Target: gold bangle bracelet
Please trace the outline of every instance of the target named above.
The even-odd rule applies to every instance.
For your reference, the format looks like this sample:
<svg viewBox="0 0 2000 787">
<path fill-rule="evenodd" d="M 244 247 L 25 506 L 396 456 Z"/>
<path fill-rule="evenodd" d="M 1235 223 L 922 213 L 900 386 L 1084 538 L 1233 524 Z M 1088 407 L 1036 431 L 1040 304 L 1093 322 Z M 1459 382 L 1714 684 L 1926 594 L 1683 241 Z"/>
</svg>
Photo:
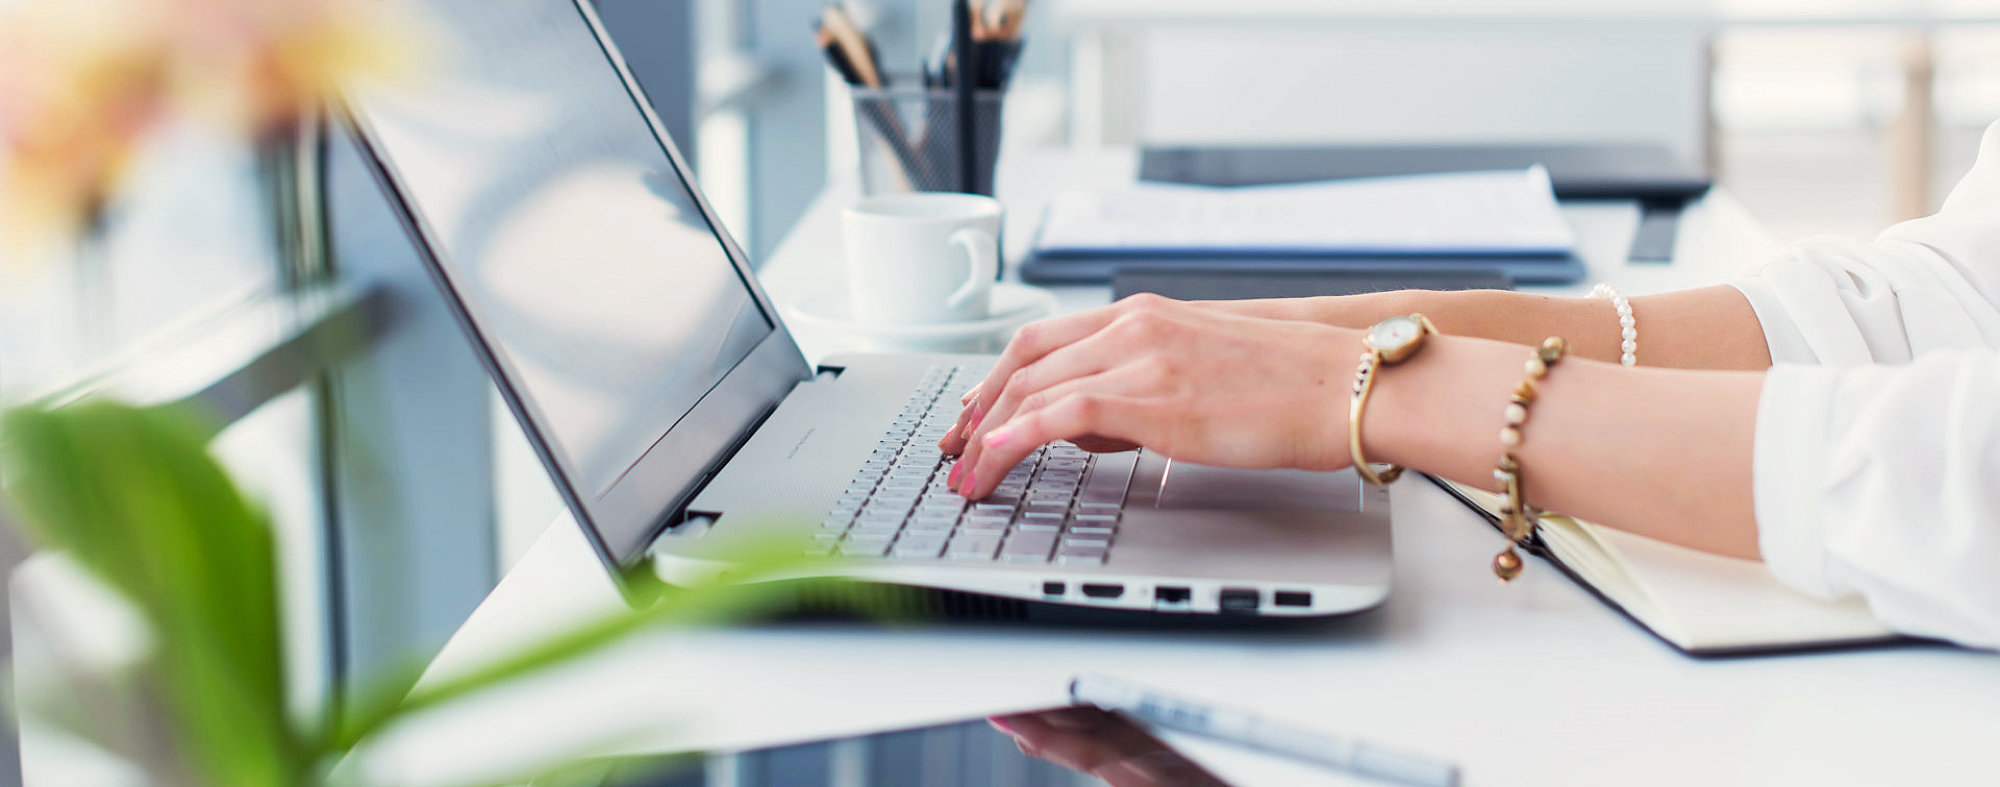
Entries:
<svg viewBox="0 0 2000 787">
<path fill-rule="evenodd" d="M 1511 394 L 1503 415 L 1505 424 L 1500 432 L 1501 453 L 1494 475 L 1507 499 L 1500 510 L 1502 531 L 1508 540 L 1507 547 L 1493 558 L 1492 569 L 1501 582 L 1505 583 L 1518 576 L 1524 563 L 1514 549 L 1533 535 L 1536 513 L 1526 505 L 1521 468 L 1517 452 L 1524 439 L 1523 429 L 1528 419 L 1529 409 L 1537 396 L 1537 385 L 1568 352 L 1566 339 L 1551 336 L 1543 342 L 1525 364 L 1526 376 Z"/>
<path fill-rule="evenodd" d="M 1382 367 L 1398 363 L 1416 354 L 1428 336 L 1439 333 L 1429 319 L 1419 313 L 1385 319 L 1365 335 L 1350 402 L 1348 432 L 1351 460 L 1355 471 L 1365 480 L 1377 486 L 1386 486 L 1399 478 L 1403 471 L 1401 466 L 1386 463 L 1379 471 L 1365 459 L 1362 446 L 1362 421 L 1372 391 L 1376 375 Z"/>
</svg>

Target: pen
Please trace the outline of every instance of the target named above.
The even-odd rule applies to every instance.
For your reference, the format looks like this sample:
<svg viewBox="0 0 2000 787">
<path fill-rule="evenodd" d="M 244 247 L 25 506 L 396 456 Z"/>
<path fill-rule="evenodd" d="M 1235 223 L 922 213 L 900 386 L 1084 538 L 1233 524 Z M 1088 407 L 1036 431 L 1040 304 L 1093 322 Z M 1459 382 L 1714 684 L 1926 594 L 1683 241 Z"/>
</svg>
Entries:
<svg viewBox="0 0 2000 787">
<path fill-rule="evenodd" d="M 987 193 L 979 188 L 978 180 L 975 117 L 975 80 L 980 72 L 980 43 L 972 38 L 972 0 L 952 0 L 953 14 L 952 32 L 955 72 L 953 79 L 955 127 L 957 148 L 958 191 L 969 193 Z"/>
<path fill-rule="evenodd" d="M 1351 772 L 1355 774 L 1420 787 L 1455 787 L 1460 783 L 1457 765 L 1384 749 L 1359 741 L 1334 737 L 1264 721 L 1251 713 L 1175 698 L 1110 677 L 1085 674 L 1072 679 L 1069 690 L 1072 701 L 1118 712 L 1158 727 L 1216 739 L 1253 749 Z"/>
<path fill-rule="evenodd" d="M 849 60 L 832 33 L 826 30 L 822 24 L 814 27 L 815 41 L 824 53 L 829 63 L 847 84 L 857 86 L 862 85 L 862 77 Z"/>
<path fill-rule="evenodd" d="M 842 53 L 858 80 L 855 84 L 872 88 L 880 88 L 886 86 L 886 81 L 879 68 L 873 45 L 843 9 L 837 6 L 828 6 L 823 10 L 819 30 L 829 36 Z"/>
</svg>

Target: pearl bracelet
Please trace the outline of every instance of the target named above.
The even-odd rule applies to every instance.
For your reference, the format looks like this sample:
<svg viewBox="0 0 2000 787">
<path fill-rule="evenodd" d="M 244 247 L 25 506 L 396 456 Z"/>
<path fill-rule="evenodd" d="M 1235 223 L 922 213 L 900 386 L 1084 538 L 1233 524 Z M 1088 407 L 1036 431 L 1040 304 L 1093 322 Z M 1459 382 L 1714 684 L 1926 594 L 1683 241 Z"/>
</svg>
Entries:
<svg viewBox="0 0 2000 787">
<path fill-rule="evenodd" d="M 1621 351 L 1620 364 L 1626 367 L 1636 366 L 1637 337 L 1636 324 L 1629 300 L 1613 285 L 1606 283 L 1596 284 L 1590 294 L 1590 298 L 1609 298 L 1617 314 L 1621 338 Z"/>
</svg>

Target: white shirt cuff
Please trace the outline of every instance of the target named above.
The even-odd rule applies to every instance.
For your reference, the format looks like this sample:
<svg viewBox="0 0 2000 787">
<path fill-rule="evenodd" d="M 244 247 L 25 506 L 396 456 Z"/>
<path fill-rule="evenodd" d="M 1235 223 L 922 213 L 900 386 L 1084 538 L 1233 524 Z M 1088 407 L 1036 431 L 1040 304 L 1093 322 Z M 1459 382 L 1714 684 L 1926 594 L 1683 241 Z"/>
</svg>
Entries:
<svg viewBox="0 0 2000 787">
<path fill-rule="evenodd" d="M 1768 570 L 1783 584 L 1816 597 L 1830 599 L 1846 593 L 1829 585 L 1820 503 L 1824 498 L 1824 444 L 1831 421 L 1839 369 L 1786 364 L 1775 366 L 1766 374 L 1759 400 L 1753 451 L 1753 500 L 1761 554 Z"/>
<path fill-rule="evenodd" d="M 1729 283 L 1742 293 L 1751 306 L 1764 334 L 1773 363 L 1817 363 L 1819 359 L 1807 340 L 1787 311 L 1778 295 L 1764 279 L 1755 275 L 1736 279 Z"/>
</svg>

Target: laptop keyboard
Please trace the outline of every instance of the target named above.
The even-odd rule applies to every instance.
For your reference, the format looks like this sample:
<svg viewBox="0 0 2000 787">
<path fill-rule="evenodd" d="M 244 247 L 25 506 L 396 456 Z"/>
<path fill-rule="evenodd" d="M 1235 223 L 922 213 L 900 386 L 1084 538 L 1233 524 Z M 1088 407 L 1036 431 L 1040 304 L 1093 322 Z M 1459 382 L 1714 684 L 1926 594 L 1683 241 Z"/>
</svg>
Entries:
<svg viewBox="0 0 2000 787">
<path fill-rule="evenodd" d="M 941 365 L 930 368 L 877 446 L 823 520 L 808 553 L 854 557 L 975 562 L 1102 564 L 1113 549 L 1124 499 L 1137 458 L 1136 452 L 1094 455 L 1066 443 L 1043 447 L 1012 469 L 990 497 L 972 505 L 945 485 L 955 459 L 943 456 L 936 443 L 954 426 L 961 409 L 959 397 L 987 373 L 976 367 Z"/>
</svg>

